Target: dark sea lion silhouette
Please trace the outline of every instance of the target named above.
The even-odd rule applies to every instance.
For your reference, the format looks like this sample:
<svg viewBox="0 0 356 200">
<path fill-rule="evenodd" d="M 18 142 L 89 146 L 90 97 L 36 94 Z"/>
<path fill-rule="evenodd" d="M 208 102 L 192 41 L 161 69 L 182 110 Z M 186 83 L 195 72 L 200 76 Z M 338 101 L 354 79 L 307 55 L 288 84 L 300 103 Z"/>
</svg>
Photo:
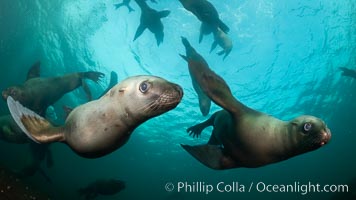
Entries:
<svg viewBox="0 0 356 200">
<path fill-rule="evenodd" d="M 197 83 L 210 99 L 223 108 L 223 110 L 216 112 L 207 120 L 188 129 L 189 134 L 195 136 L 200 136 L 202 130 L 209 126 L 213 126 L 213 130 L 208 144 L 194 146 L 186 145 L 181 145 L 184 149 L 203 164 L 213 169 L 227 169 L 241 167 L 258 167 L 288 159 L 294 156 L 318 149 L 323 146 L 329 141 L 331 134 L 325 123 L 321 119 L 311 116 L 300 116 L 290 121 L 283 121 L 268 115 L 252 109 L 243 104 L 234 98 L 229 87 L 223 79 L 215 73 L 205 64 L 193 64 L 201 62 L 200 57 L 188 57 L 191 54 L 195 55 L 195 49 L 191 46 L 186 38 L 182 38 L 182 42 L 186 49 L 189 65 L 189 70 L 194 77 Z"/>
<path fill-rule="evenodd" d="M 157 46 L 158 46 L 163 42 L 164 34 L 163 29 L 164 31 L 164 27 L 161 21 L 161 18 L 167 17 L 170 13 L 170 11 L 169 10 L 157 11 L 149 7 L 145 1 L 143 0 L 135 0 L 141 9 L 140 25 L 137 29 L 135 34 L 134 41 L 139 37 L 141 36 L 145 29 L 149 29 L 155 36 L 157 42 Z"/>
<path fill-rule="evenodd" d="M 18 85 L 10 87 L 6 89 L 2 92 L 2 96 L 5 101 L 9 95 L 10 96 L 25 106 L 34 111 L 44 117 L 46 111 L 49 106 L 53 104 L 57 101 L 65 94 L 81 86 L 82 86 L 86 93 L 89 100 L 93 99 L 92 98 L 90 91 L 84 79 L 89 79 L 97 83 L 101 77 L 105 76 L 103 73 L 91 71 L 87 72 L 83 72 L 68 74 L 63 76 L 44 78 L 39 77 L 40 73 L 40 62 L 36 62 L 31 68 L 28 73 L 26 81 L 22 85 Z"/>
<path fill-rule="evenodd" d="M 118 193 L 126 188 L 126 186 L 125 182 L 120 180 L 114 179 L 104 179 L 102 180 L 98 180 L 90 184 L 84 188 L 79 189 L 78 192 L 80 196 L 84 196 L 86 200 L 90 200 L 94 199 L 98 196 L 100 195 L 109 196 L 114 195 Z"/>
</svg>

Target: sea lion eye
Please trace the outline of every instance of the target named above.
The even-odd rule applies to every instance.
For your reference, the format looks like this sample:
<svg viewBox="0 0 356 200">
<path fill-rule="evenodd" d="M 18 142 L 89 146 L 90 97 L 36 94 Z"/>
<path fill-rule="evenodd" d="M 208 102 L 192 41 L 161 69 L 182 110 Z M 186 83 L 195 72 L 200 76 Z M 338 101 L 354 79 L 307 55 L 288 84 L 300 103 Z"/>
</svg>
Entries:
<svg viewBox="0 0 356 200">
<path fill-rule="evenodd" d="M 304 124 L 304 131 L 307 132 L 311 130 L 312 128 L 312 124 L 308 122 Z"/>
<path fill-rule="evenodd" d="M 142 93 L 146 93 L 147 92 L 149 88 L 149 84 L 146 82 L 142 82 L 139 87 L 139 89 Z"/>
</svg>

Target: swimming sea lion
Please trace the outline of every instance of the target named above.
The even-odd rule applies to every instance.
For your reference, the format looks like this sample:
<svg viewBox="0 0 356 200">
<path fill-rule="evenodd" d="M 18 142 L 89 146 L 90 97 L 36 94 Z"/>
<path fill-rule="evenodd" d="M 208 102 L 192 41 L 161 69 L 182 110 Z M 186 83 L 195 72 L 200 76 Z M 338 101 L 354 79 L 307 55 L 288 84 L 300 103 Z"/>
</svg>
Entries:
<svg viewBox="0 0 356 200">
<path fill-rule="evenodd" d="M 193 13 L 202 23 L 200 31 L 200 34 L 199 41 L 200 43 L 204 34 L 208 34 L 215 31 L 219 27 L 223 32 L 228 33 L 229 29 L 229 27 L 220 20 L 219 15 L 216 9 L 209 1 L 205 0 L 179 0 L 185 9 Z"/>
<path fill-rule="evenodd" d="M 167 17 L 170 13 L 170 11 L 169 10 L 157 11 L 149 7 L 145 1 L 143 0 L 135 0 L 141 9 L 140 25 L 139 26 L 135 34 L 134 41 L 143 33 L 146 28 L 148 28 L 155 36 L 157 42 L 157 46 L 159 46 L 162 41 L 163 43 L 164 34 L 163 29 L 164 29 L 163 25 L 161 21 L 161 18 Z"/>
<path fill-rule="evenodd" d="M 211 101 L 209 97 L 204 93 L 197 82 L 196 83 L 195 77 L 190 71 L 191 68 L 194 68 L 194 65 L 206 65 L 204 66 L 208 67 L 208 65 L 204 58 L 199 54 L 195 51 L 192 51 L 188 50 L 186 56 L 180 54 L 181 57 L 188 62 L 189 69 L 190 75 L 192 82 L 193 87 L 195 90 L 198 96 L 200 110 L 203 116 L 205 116 L 209 114 L 210 109 L 211 105 Z M 194 60 L 194 62 L 190 62 L 193 60 Z"/>
<path fill-rule="evenodd" d="M 96 198 L 97 196 L 102 195 L 108 196 L 109 195 L 114 195 L 122 190 L 126 189 L 125 182 L 120 180 L 114 179 L 108 179 L 110 180 L 103 179 L 105 180 L 98 180 L 90 184 L 86 187 L 78 190 L 80 196 L 85 196 L 85 200 L 91 200 Z"/>
<path fill-rule="evenodd" d="M 231 40 L 226 33 L 225 33 L 219 28 L 213 33 L 214 35 L 214 41 L 211 47 L 210 53 L 211 52 L 216 48 L 217 44 L 218 45 L 224 49 L 222 50 L 217 53 L 218 55 L 222 55 L 225 54 L 223 58 L 223 60 L 228 56 L 232 49 L 233 45 Z"/>
<path fill-rule="evenodd" d="M 56 77 L 44 78 L 39 78 L 40 68 L 40 63 L 36 62 L 31 68 L 28 73 L 27 78 L 24 84 L 10 87 L 6 89 L 2 92 L 2 96 L 5 101 L 9 95 L 10 96 L 32 110 L 41 115 L 44 116 L 46 109 L 57 101 L 65 94 L 83 85 L 83 87 L 87 95 L 88 99 L 92 99 L 90 91 L 85 83 L 84 79 L 89 79 L 97 83 L 101 77 L 105 76 L 103 73 L 91 71 L 87 72 L 74 73 Z"/>
<path fill-rule="evenodd" d="M 321 119 L 311 116 L 301 116 L 289 121 L 283 121 L 248 107 L 234 98 L 229 87 L 223 79 L 212 71 L 207 65 L 198 64 L 200 65 L 189 65 L 190 71 L 201 88 L 206 93 L 209 98 L 224 109 L 215 113 L 206 121 L 189 128 L 187 131 L 194 136 L 199 136 L 202 130 L 208 126 L 213 126 L 212 134 L 208 144 L 195 146 L 182 145 L 183 148 L 202 163 L 207 166 L 213 169 L 225 169 L 241 167 L 258 167 L 288 159 L 294 156 L 318 149 L 323 146 L 329 141 L 331 134 L 325 123 Z M 201 62 L 197 58 L 189 56 L 194 49 L 185 38 L 182 38 L 190 63 L 194 63 Z"/>
<path fill-rule="evenodd" d="M 115 8 L 117 9 L 123 6 L 126 6 L 128 8 L 129 12 L 135 11 L 134 10 L 129 4 L 131 0 L 123 0 L 122 3 L 114 4 Z"/>
<path fill-rule="evenodd" d="M 152 76 L 135 76 L 126 79 L 114 87 L 105 95 L 101 98 L 76 107 L 69 115 L 64 125 L 60 127 L 54 127 L 48 121 L 16 102 L 9 96 L 7 101 L 9 109 L 16 122 L 23 131 L 34 141 L 40 143 L 62 142 L 67 144 L 72 150 L 82 157 L 95 158 L 103 156 L 110 153 L 119 148 L 127 142 L 134 129 L 144 122 L 151 118 L 164 113 L 176 107 L 182 98 L 183 93 L 181 87 L 158 77 Z"/>
</svg>

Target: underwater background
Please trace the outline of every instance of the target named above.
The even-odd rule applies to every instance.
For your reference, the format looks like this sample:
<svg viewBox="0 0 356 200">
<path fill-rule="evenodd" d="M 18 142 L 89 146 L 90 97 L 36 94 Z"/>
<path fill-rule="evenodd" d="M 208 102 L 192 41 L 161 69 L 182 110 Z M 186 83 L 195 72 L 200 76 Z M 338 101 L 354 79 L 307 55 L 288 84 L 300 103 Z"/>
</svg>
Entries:
<svg viewBox="0 0 356 200">
<path fill-rule="evenodd" d="M 76 191 L 97 179 L 106 178 L 116 178 L 126 182 L 126 188 L 115 196 L 101 197 L 97 199 L 236 199 L 333 199 L 337 193 L 310 193 L 303 195 L 299 192 L 278 193 L 260 192 L 214 192 L 207 194 L 200 192 L 167 192 L 164 186 L 168 183 L 185 182 L 189 183 L 202 182 L 215 185 L 220 182 L 230 183 L 235 182 L 248 186 L 252 182 L 256 183 L 261 181 L 270 184 L 316 183 L 323 184 L 347 184 L 356 177 L 356 122 L 356 82 L 353 78 L 341 76 L 340 67 L 356 69 L 356 2 L 352 0 L 306 0 L 231 0 L 227 1 L 209 0 L 219 12 L 221 18 L 230 28 L 229 34 L 234 46 L 229 56 L 224 60 L 214 52 L 209 53 L 213 35 L 205 36 L 202 44 L 198 43 L 200 21 L 183 7 L 178 0 L 157 0 L 156 4 L 148 1 L 149 6 L 157 10 L 170 9 L 170 15 L 163 19 L 165 37 L 161 45 L 157 47 L 155 37 L 147 30 L 133 43 L 133 38 L 140 19 L 140 9 L 133 0 L 130 5 L 136 10 L 129 13 L 125 7 L 115 9 L 114 4 L 122 1 L 74 0 L 0 0 L 0 90 L 24 82 L 28 70 L 33 63 L 41 60 L 41 77 L 59 76 L 67 73 L 91 70 L 100 71 L 107 75 L 100 85 L 87 81 L 97 97 L 104 91 L 109 81 L 111 70 L 118 74 L 119 82 L 129 76 L 144 74 L 157 75 L 184 87 L 184 98 L 176 109 L 148 121 L 136 129 L 127 144 L 113 153 L 99 159 L 87 159 L 77 156 L 68 146 L 58 143 L 51 145 L 55 166 L 45 170 L 54 182 L 48 183 L 38 174 L 25 180 L 29 184 L 50 195 L 55 199 L 80 199 Z M 210 169 L 201 164 L 181 148 L 180 144 L 204 144 L 209 139 L 211 128 L 205 129 L 200 139 L 192 138 L 186 132 L 187 128 L 207 119 L 201 115 L 196 94 L 192 86 L 187 64 L 179 55 L 186 51 L 180 40 L 181 35 L 187 37 L 193 46 L 207 61 L 212 69 L 226 80 L 236 98 L 248 106 L 284 120 L 289 120 L 301 114 L 308 114 L 323 118 L 333 134 L 330 143 L 320 149 L 274 164 L 252 169 L 242 168 L 220 171 Z M 13 144 L 0 141 L 0 163 L 10 168 L 17 169 L 23 167 L 28 155 L 27 145 Z M 53 106 L 59 119 L 64 119 L 63 105 L 74 107 L 86 102 L 84 91 L 80 88 L 67 94 Z M 0 114 L 9 114 L 5 101 L 0 102 Z M 214 104 L 209 115 L 221 109 Z M 355 183 L 348 189 L 355 194 Z"/>
</svg>

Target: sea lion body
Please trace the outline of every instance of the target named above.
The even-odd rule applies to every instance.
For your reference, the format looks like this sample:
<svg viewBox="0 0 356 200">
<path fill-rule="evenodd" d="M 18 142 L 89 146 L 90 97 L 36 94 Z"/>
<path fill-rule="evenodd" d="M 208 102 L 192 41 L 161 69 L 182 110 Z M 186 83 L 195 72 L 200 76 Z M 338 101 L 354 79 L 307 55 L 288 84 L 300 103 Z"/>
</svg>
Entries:
<svg viewBox="0 0 356 200">
<path fill-rule="evenodd" d="M 148 28 L 155 36 L 157 42 L 157 46 L 158 46 L 163 42 L 164 34 L 163 29 L 164 31 L 164 27 L 161 21 L 161 18 L 167 17 L 170 13 L 171 12 L 167 10 L 161 11 L 157 11 L 149 7 L 145 1 L 143 0 L 135 0 L 141 9 L 140 25 L 139 26 L 135 34 L 134 41 L 143 33 L 146 28 Z"/>
<path fill-rule="evenodd" d="M 181 99 L 183 94 L 182 89 L 177 85 L 169 82 L 161 78 L 152 76 L 136 76 L 126 79 L 109 90 L 107 94 L 97 100 L 92 101 L 77 107 L 70 113 L 64 125 L 60 127 L 53 127 L 49 122 L 25 108 L 18 103 L 9 98 L 8 103 L 10 111 L 15 120 L 20 127 L 30 138 L 39 143 L 64 142 L 74 151 L 81 156 L 89 158 L 94 158 L 103 156 L 110 153 L 125 144 L 136 127 L 147 120 L 170 110 L 177 106 Z"/>
<path fill-rule="evenodd" d="M 190 72 L 195 78 L 200 87 L 209 98 L 224 109 L 215 113 L 206 121 L 189 128 L 187 131 L 194 136 L 199 136 L 204 128 L 209 126 L 213 126 L 213 131 L 208 144 L 195 146 L 182 145 L 183 148 L 202 163 L 207 166 L 214 169 L 227 169 L 239 167 L 258 167 L 288 159 L 294 156 L 299 155 L 317 149 L 325 144 L 330 140 L 331 134 L 325 123 L 321 119 L 311 116 L 300 116 L 290 121 L 283 121 L 264 113 L 252 109 L 246 106 L 234 98 L 231 93 L 230 89 L 224 80 L 216 74 L 206 65 L 189 65 Z M 185 38 L 181 38 L 185 47 L 190 64 L 196 62 L 197 56 L 188 56 L 197 53 Z"/>
</svg>

